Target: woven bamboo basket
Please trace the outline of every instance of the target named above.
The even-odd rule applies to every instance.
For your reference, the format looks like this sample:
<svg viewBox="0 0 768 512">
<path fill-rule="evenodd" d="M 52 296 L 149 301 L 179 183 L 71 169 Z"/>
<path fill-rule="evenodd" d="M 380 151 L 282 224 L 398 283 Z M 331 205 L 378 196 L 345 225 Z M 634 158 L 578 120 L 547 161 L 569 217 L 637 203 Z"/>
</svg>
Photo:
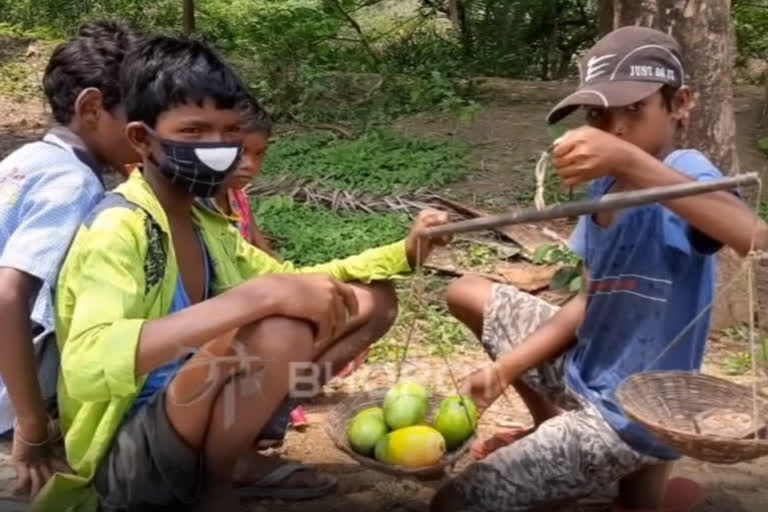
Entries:
<svg viewBox="0 0 768 512">
<path fill-rule="evenodd" d="M 619 402 L 629 416 L 644 426 L 662 441 L 679 453 L 698 460 L 721 464 L 731 464 L 755 459 L 768 455 L 768 401 L 753 396 L 752 389 L 716 377 L 686 372 L 651 372 L 634 375 L 622 383 L 617 393 Z"/>
<path fill-rule="evenodd" d="M 351 447 L 347 438 L 347 428 L 350 421 L 359 411 L 371 407 L 381 407 L 387 390 L 377 390 L 369 392 L 362 393 L 338 406 L 330 414 L 325 431 L 337 448 L 344 452 L 361 465 L 377 471 L 397 476 L 405 476 L 423 479 L 429 479 L 440 478 L 448 468 L 454 465 L 465 455 L 476 436 L 474 435 L 465 440 L 463 444 L 451 451 L 446 453 L 439 462 L 433 465 L 417 468 L 410 468 L 382 463 L 371 457 L 366 457 L 355 452 Z M 430 409 L 431 413 L 427 420 L 432 422 L 438 406 L 445 397 L 433 394 L 430 400 Z"/>
</svg>

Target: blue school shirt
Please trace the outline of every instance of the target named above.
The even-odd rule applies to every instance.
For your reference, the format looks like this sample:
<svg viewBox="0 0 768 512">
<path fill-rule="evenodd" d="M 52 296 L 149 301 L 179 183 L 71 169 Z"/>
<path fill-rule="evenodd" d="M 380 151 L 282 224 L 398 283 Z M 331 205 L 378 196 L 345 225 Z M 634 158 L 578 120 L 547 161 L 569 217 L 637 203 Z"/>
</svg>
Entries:
<svg viewBox="0 0 768 512">
<path fill-rule="evenodd" d="M 639 424 L 632 421 L 625 415 L 616 398 L 617 387 L 630 375 L 651 370 L 699 371 L 706 350 L 710 319 L 709 311 L 703 314 L 673 347 L 656 362 L 653 362 L 684 329 L 713 300 L 716 266 L 715 254 L 721 245 L 695 229 L 682 218 L 664 206 L 654 204 L 624 210 L 610 227 L 601 228 L 590 215 L 581 217 L 571 238 L 571 248 L 583 258 L 588 269 L 590 282 L 585 320 L 577 333 L 578 343 L 567 357 L 565 371 L 568 386 L 591 402 L 625 442 L 639 452 L 665 460 L 677 459 L 678 455 Z M 693 150 L 677 150 L 664 159 L 666 165 L 699 181 L 721 178 L 721 173 L 703 154 Z M 603 178 L 593 183 L 589 195 L 595 199 L 608 192 L 615 181 L 611 178 Z"/>
<path fill-rule="evenodd" d="M 33 325 L 34 345 L 38 366 L 38 377 L 44 399 L 52 399 L 55 395 L 58 375 L 59 355 L 55 340 L 50 336 L 54 331 L 53 295 L 59 271 L 72 240 L 87 213 L 103 198 L 104 189 L 98 167 L 88 153 L 82 141 L 71 131 L 63 127 L 57 127 L 50 130 L 41 140 L 23 145 L 0 162 L 0 267 L 16 269 L 39 279 L 40 288 L 31 306 L 30 319 Z M 4 384 L 0 378 L 0 434 L 13 429 L 15 414 Z"/>
<path fill-rule="evenodd" d="M 151 401 L 156 394 L 166 388 L 194 352 L 194 350 L 184 350 L 180 347 L 183 351 L 182 356 L 172 362 L 153 370 L 148 376 L 131 410 L 131 415 Z M 192 305 L 179 272 L 170 313 L 175 313 Z M 205 288 L 206 292 L 203 300 L 208 300 L 210 293 L 210 288 L 212 281 L 212 263 L 201 235 L 197 233 L 199 238 L 204 255 L 205 267 Z"/>
</svg>

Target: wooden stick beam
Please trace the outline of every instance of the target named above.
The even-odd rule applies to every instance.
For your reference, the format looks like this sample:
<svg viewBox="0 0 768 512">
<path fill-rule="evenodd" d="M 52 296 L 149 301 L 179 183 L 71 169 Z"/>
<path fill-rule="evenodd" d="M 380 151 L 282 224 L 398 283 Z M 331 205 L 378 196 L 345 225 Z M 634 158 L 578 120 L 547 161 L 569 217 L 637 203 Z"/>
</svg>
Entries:
<svg viewBox="0 0 768 512">
<path fill-rule="evenodd" d="M 756 186 L 759 182 L 758 173 L 749 173 L 736 176 L 701 182 L 695 182 L 608 194 L 596 200 L 585 200 L 555 205 L 538 210 L 533 207 L 515 212 L 476 218 L 426 229 L 423 236 L 428 238 L 483 230 L 508 225 L 538 222 L 560 218 L 566 218 L 611 210 L 615 210 L 695 195 L 747 186 Z"/>
</svg>

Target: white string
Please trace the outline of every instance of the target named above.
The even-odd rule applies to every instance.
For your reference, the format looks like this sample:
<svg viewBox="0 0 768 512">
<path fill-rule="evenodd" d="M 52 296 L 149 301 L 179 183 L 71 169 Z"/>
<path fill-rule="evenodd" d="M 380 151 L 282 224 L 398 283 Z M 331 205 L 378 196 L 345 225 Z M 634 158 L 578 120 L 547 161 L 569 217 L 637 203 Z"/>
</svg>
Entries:
<svg viewBox="0 0 768 512">
<path fill-rule="evenodd" d="M 754 434 L 755 441 L 758 439 L 758 434 L 760 430 L 759 425 L 757 398 L 757 370 L 755 348 L 755 332 L 754 309 L 754 260 L 750 257 L 747 273 L 748 293 L 749 315 L 750 320 L 749 324 L 750 356 L 752 368 L 752 387 L 753 409 L 753 420 L 752 424 L 755 429 Z"/>
<path fill-rule="evenodd" d="M 542 152 L 542 153 L 536 165 L 535 170 L 536 188 L 534 200 L 534 204 L 537 210 L 541 210 L 546 207 L 545 200 L 545 185 L 547 172 L 551 159 L 549 150 Z"/>
</svg>

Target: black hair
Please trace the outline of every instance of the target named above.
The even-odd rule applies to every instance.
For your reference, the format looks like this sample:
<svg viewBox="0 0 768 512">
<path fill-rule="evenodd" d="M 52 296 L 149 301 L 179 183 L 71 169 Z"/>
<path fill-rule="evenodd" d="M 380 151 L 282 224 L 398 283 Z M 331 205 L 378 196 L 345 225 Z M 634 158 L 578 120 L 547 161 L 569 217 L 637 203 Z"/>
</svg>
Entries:
<svg viewBox="0 0 768 512">
<path fill-rule="evenodd" d="M 663 85 L 660 91 L 662 96 L 663 103 L 668 112 L 672 112 L 674 109 L 674 101 L 677 94 L 680 88 L 675 86 L 669 85 Z"/>
<path fill-rule="evenodd" d="M 81 26 L 76 37 L 58 46 L 54 51 L 46 67 L 43 79 L 43 88 L 56 121 L 62 124 L 69 124 L 74 116 L 75 103 L 78 96 L 85 88 L 94 87 L 102 92 L 104 108 L 110 111 L 122 103 L 120 91 L 120 67 L 127 52 L 140 40 L 141 36 L 122 22 L 105 20 L 100 20 L 87 23 Z"/>
<path fill-rule="evenodd" d="M 142 40 L 127 56 L 121 74 L 121 87 L 128 121 L 141 121 L 153 128 L 161 114 L 177 106 L 190 103 L 202 104 L 205 99 L 213 100 L 218 109 L 235 109 L 248 97 L 247 89 L 233 69 L 223 61 L 211 47 L 196 39 L 184 37 L 153 36 Z"/>
<path fill-rule="evenodd" d="M 268 112 L 264 109 L 260 103 L 255 97 L 248 95 L 240 104 L 239 109 L 244 122 L 243 127 L 246 133 L 260 132 L 269 136 L 272 132 L 273 124 Z"/>
</svg>

